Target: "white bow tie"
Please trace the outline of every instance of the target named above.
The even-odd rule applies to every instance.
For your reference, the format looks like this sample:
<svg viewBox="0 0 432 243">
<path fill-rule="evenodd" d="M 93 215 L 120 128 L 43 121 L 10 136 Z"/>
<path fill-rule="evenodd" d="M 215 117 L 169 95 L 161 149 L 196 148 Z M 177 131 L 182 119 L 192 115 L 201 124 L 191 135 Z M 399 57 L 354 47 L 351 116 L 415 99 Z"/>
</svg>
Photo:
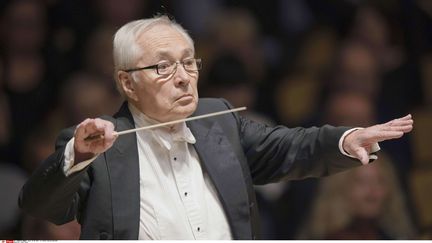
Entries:
<svg viewBox="0 0 432 243">
<path fill-rule="evenodd" d="M 184 124 L 179 124 L 176 130 L 172 131 L 168 131 L 168 130 L 163 128 L 157 129 L 152 129 L 151 132 L 153 136 L 160 145 L 170 150 L 172 145 L 170 144 L 173 142 L 185 142 L 193 144 L 196 142 L 195 138 L 188 127 Z"/>
</svg>

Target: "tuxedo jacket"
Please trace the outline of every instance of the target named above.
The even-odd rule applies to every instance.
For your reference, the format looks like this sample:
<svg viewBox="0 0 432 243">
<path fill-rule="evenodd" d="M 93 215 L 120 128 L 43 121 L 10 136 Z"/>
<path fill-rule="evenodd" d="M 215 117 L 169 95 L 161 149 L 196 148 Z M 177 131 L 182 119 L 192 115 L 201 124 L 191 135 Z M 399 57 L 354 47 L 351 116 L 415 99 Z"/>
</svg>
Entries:
<svg viewBox="0 0 432 243">
<path fill-rule="evenodd" d="M 207 172 L 217 191 L 229 223 L 233 239 L 257 239 L 259 230 L 259 218 L 253 184 L 263 184 L 285 180 L 324 176 L 361 165 L 359 161 L 350 158 L 341 154 L 338 147 L 339 139 L 348 128 L 328 126 L 307 128 L 288 128 L 283 126 L 269 127 L 244 118 L 234 112 L 223 115 L 193 121 L 186 123 L 197 140 L 194 146 L 201 161 L 202 169 Z M 73 137 L 75 126 L 62 131 L 57 140 L 55 152 L 43 162 L 22 188 L 19 199 L 19 205 L 24 211 L 37 217 L 41 217 L 57 224 L 63 224 L 76 219 L 81 225 L 81 239 L 138 239 L 140 211 L 139 164 L 136 133 L 119 136 L 113 146 L 84 169 L 66 177 L 63 168 L 66 143 Z M 116 132 L 136 127 L 126 101 L 114 117 L 101 117 L 114 123 Z M 224 99 L 200 99 L 194 115 L 198 115 L 225 110 L 232 108 Z"/>
</svg>

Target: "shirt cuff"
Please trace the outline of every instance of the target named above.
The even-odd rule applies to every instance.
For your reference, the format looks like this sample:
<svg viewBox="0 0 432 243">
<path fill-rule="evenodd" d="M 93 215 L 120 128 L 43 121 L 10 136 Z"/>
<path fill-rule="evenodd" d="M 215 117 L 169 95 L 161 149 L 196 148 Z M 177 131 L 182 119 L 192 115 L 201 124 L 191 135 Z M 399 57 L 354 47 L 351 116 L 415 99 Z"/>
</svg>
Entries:
<svg viewBox="0 0 432 243">
<path fill-rule="evenodd" d="M 353 156 L 346 152 L 343 148 L 343 143 L 345 139 L 346 136 L 355 131 L 360 129 L 364 129 L 365 128 L 357 127 L 348 130 L 344 132 L 339 141 L 339 149 L 342 154 L 349 157 L 357 159 L 357 158 Z M 376 160 L 378 157 L 375 153 L 379 151 L 380 149 L 380 147 L 378 143 L 376 143 L 372 145 L 371 150 L 369 156 L 369 160 L 372 161 Z"/>
<path fill-rule="evenodd" d="M 96 155 L 90 159 L 81 162 L 75 165 L 74 164 L 74 156 L 75 158 L 74 149 L 74 138 L 72 138 L 67 144 L 65 149 L 64 156 L 64 163 L 63 170 L 66 176 L 68 176 L 74 173 L 82 170 L 95 160 L 99 154 Z"/>
</svg>

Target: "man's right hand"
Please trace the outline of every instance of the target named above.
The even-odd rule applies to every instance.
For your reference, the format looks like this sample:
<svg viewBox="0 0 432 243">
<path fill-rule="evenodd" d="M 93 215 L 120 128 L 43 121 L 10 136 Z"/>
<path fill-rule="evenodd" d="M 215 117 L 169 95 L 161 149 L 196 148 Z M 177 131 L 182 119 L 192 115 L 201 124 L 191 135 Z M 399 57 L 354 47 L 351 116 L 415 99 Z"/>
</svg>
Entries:
<svg viewBox="0 0 432 243">
<path fill-rule="evenodd" d="M 87 119 L 80 123 L 77 127 L 75 131 L 74 138 L 74 151 L 75 155 L 74 164 L 90 159 L 98 154 L 102 153 L 109 149 L 113 144 L 117 136 L 114 135 L 114 126 L 112 122 L 97 118 L 95 119 Z M 97 136 L 102 135 L 100 138 L 87 140 L 85 139 L 89 137 Z"/>
</svg>

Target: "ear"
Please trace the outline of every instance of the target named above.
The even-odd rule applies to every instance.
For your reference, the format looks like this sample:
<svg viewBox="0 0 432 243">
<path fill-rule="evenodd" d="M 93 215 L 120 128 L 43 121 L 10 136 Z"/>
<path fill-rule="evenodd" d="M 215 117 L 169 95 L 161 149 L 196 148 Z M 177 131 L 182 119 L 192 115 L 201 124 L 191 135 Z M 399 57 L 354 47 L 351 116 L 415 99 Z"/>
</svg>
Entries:
<svg viewBox="0 0 432 243">
<path fill-rule="evenodd" d="M 135 91 L 135 82 L 132 77 L 131 74 L 128 73 L 123 71 L 118 71 L 117 75 L 121 85 L 121 87 L 126 96 L 131 99 L 135 101 L 138 101 L 138 97 Z"/>
</svg>

